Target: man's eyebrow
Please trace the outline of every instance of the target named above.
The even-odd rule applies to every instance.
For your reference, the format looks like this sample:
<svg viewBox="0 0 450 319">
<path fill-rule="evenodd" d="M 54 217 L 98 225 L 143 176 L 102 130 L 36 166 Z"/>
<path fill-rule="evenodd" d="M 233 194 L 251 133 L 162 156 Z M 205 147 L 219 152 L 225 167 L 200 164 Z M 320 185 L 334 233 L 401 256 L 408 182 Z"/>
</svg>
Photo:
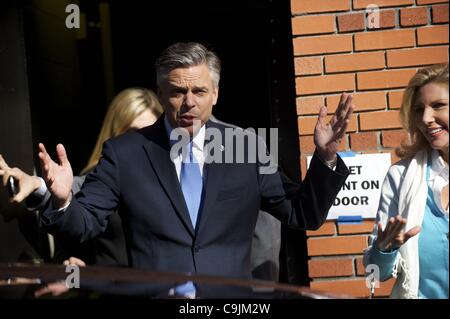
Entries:
<svg viewBox="0 0 450 319">
<path fill-rule="evenodd" d="M 209 88 L 206 86 L 195 86 L 191 89 L 196 90 L 206 90 Z"/>
<path fill-rule="evenodd" d="M 180 86 L 176 84 L 172 83 L 169 82 L 168 85 L 169 83 L 169 87 L 176 89 L 187 89 L 183 86 Z"/>
<path fill-rule="evenodd" d="M 181 86 L 174 83 L 170 83 L 170 82 L 168 83 L 170 88 L 173 89 L 183 90 L 187 90 L 187 88 L 185 86 Z M 192 87 L 192 90 L 208 90 L 208 87 L 205 85 L 197 85 Z"/>
</svg>

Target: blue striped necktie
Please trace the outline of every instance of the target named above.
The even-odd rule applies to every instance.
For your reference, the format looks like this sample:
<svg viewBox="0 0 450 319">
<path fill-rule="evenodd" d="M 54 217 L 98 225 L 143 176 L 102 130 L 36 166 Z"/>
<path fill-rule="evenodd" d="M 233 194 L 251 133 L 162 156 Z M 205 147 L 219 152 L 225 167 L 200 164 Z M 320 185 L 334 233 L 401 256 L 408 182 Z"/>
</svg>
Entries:
<svg viewBox="0 0 450 319">
<path fill-rule="evenodd" d="M 201 198 L 203 186 L 203 182 L 201 173 L 199 165 L 196 160 L 192 150 L 192 141 L 188 145 L 188 158 L 183 160 L 182 162 L 180 178 L 181 187 L 190 216 L 192 224 L 195 230 L 197 218 L 201 202 Z"/>
<path fill-rule="evenodd" d="M 197 218 L 200 207 L 203 184 L 202 176 L 200 170 L 199 164 L 198 164 L 192 151 L 192 142 L 188 144 L 188 156 L 182 162 L 180 178 L 181 187 L 194 229 L 196 228 Z M 190 298 L 195 298 L 196 294 L 196 289 L 194 284 L 191 280 L 175 287 L 175 294 Z"/>
</svg>

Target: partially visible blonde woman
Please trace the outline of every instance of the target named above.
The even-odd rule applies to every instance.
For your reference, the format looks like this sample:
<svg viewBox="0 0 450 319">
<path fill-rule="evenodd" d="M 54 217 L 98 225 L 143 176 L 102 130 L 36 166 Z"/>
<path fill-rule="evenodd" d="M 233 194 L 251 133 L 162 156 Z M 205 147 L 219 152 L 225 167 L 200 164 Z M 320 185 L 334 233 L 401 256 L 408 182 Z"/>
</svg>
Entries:
<svg viewBox="0 0 450 319">
<path fill-rule="evenodd" d="M 106 115 L 94 149 L 85 168 L 81 171 L 81 175 L 85 174 L 93 168 L 98 162 L 102 151 L 103 143 L 110 138 L 115 137 L 130 130 L 135 130 L 153 124 L 163 112 L 162 108 L 155 93 L 147 89 L 141 88 L 130 88 L 122 91 L 114 98 L 109 107 Z"/>
<path fill-rule="evenodd" d="M 405 91 L 400 112 L 402 124 L 409 134 L 409 140 L 397 151 L 403 159 L 390 168 L 383 184 L 377 218 L 369 249 L 365 250 L 364 265 L 373 264 L 379 266 L 381 282 L 395 276 L 396 281 L 391 294 L 391 298 L 449 298 L 449 243 L 448 239 L 449 227 L 449 168 L 448 164 L 449 152 L 449 72 L 447 63 L 420 69 L 410 81 Z"/>
</svg>

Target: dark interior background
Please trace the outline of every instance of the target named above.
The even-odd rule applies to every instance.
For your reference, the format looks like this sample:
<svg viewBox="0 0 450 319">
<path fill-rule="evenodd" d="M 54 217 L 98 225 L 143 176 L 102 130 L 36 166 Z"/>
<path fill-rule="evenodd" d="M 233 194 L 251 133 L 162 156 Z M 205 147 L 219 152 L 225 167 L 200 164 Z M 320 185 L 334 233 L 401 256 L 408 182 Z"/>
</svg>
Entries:
<svg viewBox="0 0 450 319">
<path fill-rule="evenodd" d="M 143 1 L 133 0 L 81 0 L 77 1 L 59 0 L 5 0 L 1 17 L 6 26 L 0 32 L 6 34 L 7 30 L 18 30 L 10 37 L 17 37 L 17 53 L 0 51 L 5 70 L 3 81 L 7 82 L 18 69 L 10 62 L 16 62 L 23 69 L 17 85 L 24 85 L 24 102 L 14 104 L 6 100 L 4 86 L 0 86 L 0 110 L 9 116 L 0 118 L 0 123 L 3 127 L 20 113 L 22 117 L 15 135 L 1 135 L 0 153 L 5 154 L 12 165 L 20 165 L 29 173 L 33 172 L 33 161 L 39 173 L 36 151 L 38 142 L 44 142 L 52 153 L 57 143 L 65 143 L 75 174 L 83 168 L 94 146 L 107 107 L 113 95 L 127 87 L 138 86 L 156 89 L 153 63 L 161 51 L 170 44 L 180 41 L 198 41 L 213 49 L 222 60 L 222 70 L 219 100 L 212 113 L 219 119 L 242 127 L 265 128 L 275 127 L 279 129 L 279 163 L 288 176 L 295 180 L 300 179 L 297 121 L 295 105 L 295 87 L 292 48 L 290 0 L 225 0 L 219 1 L 197 0 L 182 1 L 172 0 Z M 305 233 L 283 228 L 283 236 L 281 281 L 302 284 L 308 284 Z M 65 28 L 66 5 L 77 2 L 82 12 L 82 29 L 77 31 Z M 25 153 L 16 152 L 18 138 L 27 141 Z M 13 44 L 5 39 L 1 43 L 6 49 Z M 22 165 L 24 157 L 29 161 L 27 166 Z M 107 20 L 104 15 L 105 7 L 109 12 Z"/>
</svg>

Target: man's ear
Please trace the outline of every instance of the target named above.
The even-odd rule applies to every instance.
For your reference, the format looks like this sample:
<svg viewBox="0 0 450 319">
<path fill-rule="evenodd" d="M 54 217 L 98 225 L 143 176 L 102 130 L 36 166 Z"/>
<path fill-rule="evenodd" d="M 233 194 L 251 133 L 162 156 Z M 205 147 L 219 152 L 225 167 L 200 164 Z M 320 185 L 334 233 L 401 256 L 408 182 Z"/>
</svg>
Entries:
<svg viewBox="0 0 450 319">
<path fill-rule="evenodd" d="M 217 86 L 214 90 L 213 99 L 213 106 L 216 105 L 218 98 L 219 93 L 219 89 Z"/>
</svg>

